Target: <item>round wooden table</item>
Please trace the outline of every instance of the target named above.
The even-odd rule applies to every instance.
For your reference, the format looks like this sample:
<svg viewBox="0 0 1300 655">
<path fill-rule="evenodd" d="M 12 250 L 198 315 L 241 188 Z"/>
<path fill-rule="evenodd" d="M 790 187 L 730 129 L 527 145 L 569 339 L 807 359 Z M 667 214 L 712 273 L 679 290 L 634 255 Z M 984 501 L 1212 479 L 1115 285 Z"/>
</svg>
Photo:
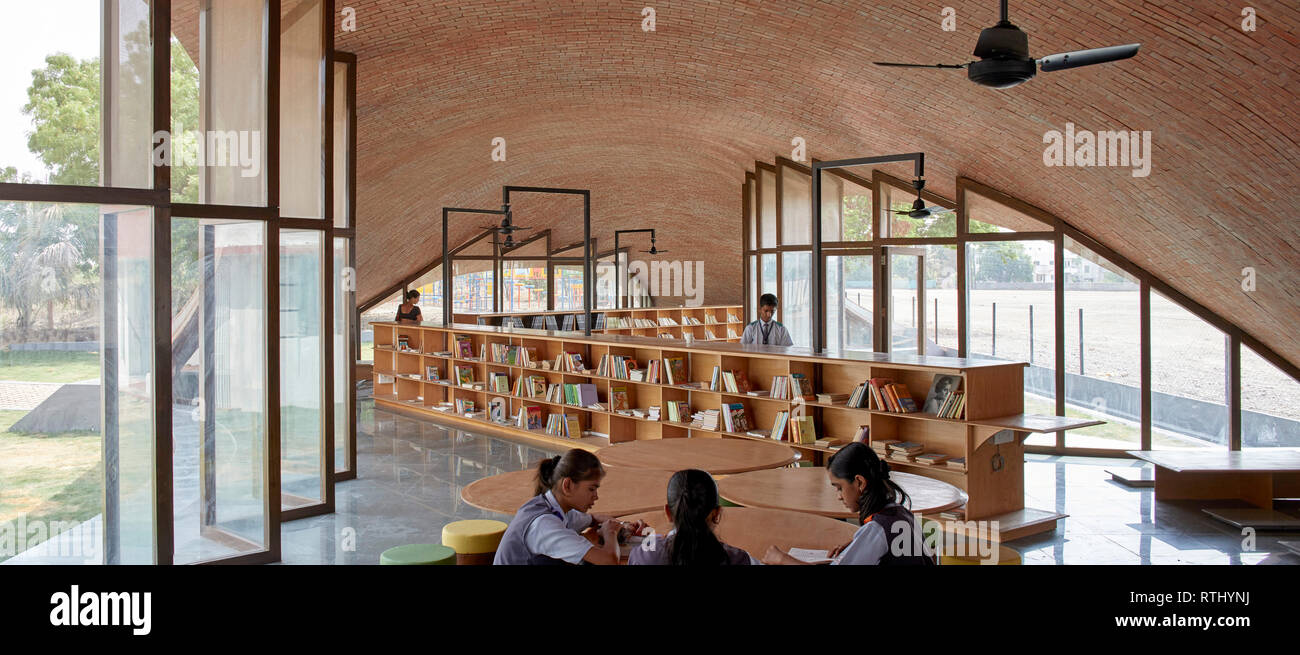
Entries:
<svg viewBox="0 0 1300 655">
<path fill-rule="evenodd" d="M 700 469 L 715 475 L 731 474 L 785 466 L 797 460 L 797 453 L 783 444 L 740 439 L 706 438 L 672 438 L 634 441 L 616 444 L 601 449 L 596 453 L 602 463 L 610 467 L 617 467 L 666 470 Z"/>
<path fill-rule="evenodd" d="M 590 511 L 614 516 L 658 509 L 661 513 L 666 501 L 667 482 L 672 475 L 672 471 L 641 469 L 609 469 L 598 490 L 598 499 Z M 527 469 L 476 480 L 462 489 L 461 498 L 467 503 L 480 509 L 512 515 L 527 501 L 534 496 L 536 469 Z"/>
<path fill-rule="evenodd" d="M 856 519 L 856 513 L 847 510 L 831 485 L 825 467 L 801 467 L 756 471 L 729 476 L 718 481 L 719 493 L 727 500 L 742 506 L 792 510 L 836 518 Z M 933 514 L 962 505 L 968 500 L 966 494 L 957 487 L 942 481 L 918 475 L 892 471 L 889 477 L 909 495 L 911 511 L 915 514 Z"/>
<path fill-rule="evenodd" d="M 851 523 L 803 512 L 749 507 L 724 507 L 715 532 L 723 542 L 745 550 L 754 558 L 761 561 L 769 546 L 776 546 L 781 549 L 802 548 L 829 550 L 851 541 L 856 529 Z M 619 517 L 624 521 L 644 520 L 653 527 L 656 534 L 662 537 L 672 530 L 673 526 L 662 509 L 655 511 Z"/>
</svg>

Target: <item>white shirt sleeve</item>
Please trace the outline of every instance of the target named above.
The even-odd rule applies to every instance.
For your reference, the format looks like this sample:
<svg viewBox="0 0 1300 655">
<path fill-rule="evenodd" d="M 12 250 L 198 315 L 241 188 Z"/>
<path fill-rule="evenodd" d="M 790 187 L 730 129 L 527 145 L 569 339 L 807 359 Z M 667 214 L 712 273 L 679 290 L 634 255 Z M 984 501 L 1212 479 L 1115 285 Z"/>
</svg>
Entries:
<svg viewBox="0 0 1300 655">
<path fill-rule="evenodd" d="M 757 332 L 754 322 L 751 322 L 743 328 L 740 344 L 754 344 L 760 341 L 757 337 Z"/>
<path fill-rule="evenodd" d="M 855 534 L 853 539 L 832 565 L 877 565 L 888 550 L 888 541 L 887 536 L 878 522 L 868 521 L 865 525 L 861 526 Z"/>
<path fill-rule="evenodd" d="M 570 529 L 576 532 L 581 532 L 592 526 L 594 519 L 590 514 L 571 509 L 566 515 L 565 525 Z"/>
<path fill-rule="evenodd" d="M 556 515 L 547 514 L 537 518 L 527 528 L 525 534 L 525 542 L 530 552 L 561 560 L 571 564 L 580 564 L 587 553 L 594 545 L 569 526 Z"/>
</svg>

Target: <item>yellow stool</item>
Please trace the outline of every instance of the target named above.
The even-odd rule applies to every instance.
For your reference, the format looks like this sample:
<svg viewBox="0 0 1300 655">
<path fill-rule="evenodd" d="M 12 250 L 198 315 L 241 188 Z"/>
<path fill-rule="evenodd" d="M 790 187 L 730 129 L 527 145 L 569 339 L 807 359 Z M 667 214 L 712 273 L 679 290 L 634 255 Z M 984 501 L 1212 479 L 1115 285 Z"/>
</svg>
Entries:
<svg viewBox="0 0 1300 655">
<path fill-rule="evenodd" d="M 940 560 L 940 565 L 977 565 L 982 563 L 980 556 L 977 553 L 960 556 L 954 555 L 941 555 Z M 1022 561 L 1020 553 L 1006 546 L 998 546 L 998 565 L 1021 565 Z"/>
<path fill-rule="evenodd" d="M 449 523 L 442 530 L 442 544 L 455 550 L 457 565 L 491 565 L 497 549 L 507 527 L 506 523 L 495 520 L 462 520 Z"/>
<path fill-rule="evenodd" d="M 448 547 L 434 544 L 411 544 L 390 548 L 382 553 L 380 559 L 380 565 L 453 565 L 457 564 L 455 551 Z"/>
</svg>

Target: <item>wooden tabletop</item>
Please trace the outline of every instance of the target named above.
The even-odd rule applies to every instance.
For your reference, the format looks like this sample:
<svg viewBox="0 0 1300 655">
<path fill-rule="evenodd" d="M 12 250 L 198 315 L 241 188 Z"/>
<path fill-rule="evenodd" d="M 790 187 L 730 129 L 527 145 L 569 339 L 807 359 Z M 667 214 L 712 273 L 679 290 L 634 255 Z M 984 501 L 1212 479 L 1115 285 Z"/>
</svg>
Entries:
<svg viewBox="0 0 1300 655">
<path fill-rule="evenodd" d="M 769 547 L 774 545 L 786 551 L 791 547 L 828 550 L 850 542 L 857 528 L 848 522 L 802 512 L 748 507 L 724 507 L 715 533 L 723 542 L 745 550 L 756 559 L 761 560 Z M 660 510 L 620 517 L 624 521 L 643 520 L 650 524 L 658 535 L 663 536 L 673 529 L 664 511 Z"/>
<path fill-rule="evenodd" d="M 614 516 L 656 510 L 662 512 L 665 504 L 667 483 L 673 471 L 624 468 L 617 469 L 609 468 L 598 490 L 598 499 L 590 511 Z M 467 503 L 480 509 L 512 515 L 528 500 L 534 496 L 535 470 L 527 469 L 476 480 L 462 489 L 461 498 Z"/>
<path fill-rule="evenodd" d="M 1210 449 L 1145 451 L 1137 450 L 1125 452 L 1137 458 L 1176 472 L 1300 472 L 1300 450 L 1284 448 L 1229 451 L 1223 448 Z"/>
<path fill-rule="evenodd" d="M 719 493 L 727 500 L 742 506 L 792 510 L 836 518 L 856 518 L 857 514 L 846 509 L 829 481 L 826 467 L 801 467 L 757 471 L 728 476 L 718 481 Z M 962 490 L 945 482 L 919 475 L 893 471 L 889 476 L 910 496 L 912 513 L 933 514 L 964 504 L 968 498 Z"/>
<path fill-rule="evenodd" d="M 774 442 L 768 443 L 751 440 L 700 437 L 702 438 L 670 438 L 634 441 L 615 444 L 599 450 L 597 454 L 602 463 L 611 467 L 654 469 L 673 471 L 694 468 L 704 470 L 714 475 L 732 474 L 780 467 L 793 463 L 797 458 L 796 452 L 788 446 Z"/>
</svg>

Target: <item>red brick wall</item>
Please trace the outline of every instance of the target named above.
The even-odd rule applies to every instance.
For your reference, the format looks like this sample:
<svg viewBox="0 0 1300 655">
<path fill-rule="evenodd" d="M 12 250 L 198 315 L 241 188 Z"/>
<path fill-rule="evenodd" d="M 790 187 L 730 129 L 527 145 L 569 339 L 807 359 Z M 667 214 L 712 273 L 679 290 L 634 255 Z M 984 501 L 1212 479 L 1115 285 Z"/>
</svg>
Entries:
<svg viewBox="0 0 1300 655">
<path fill-rule="evenodd" d="M 960 71 L 884 69 L 866 63 L 875 60 L 959 63 L 969 60 L 979 30 L 997 20 L 992 0 L 760 2 L 469 1 L 339 0 L 356 9 L 358 32 L 338 34 L 337 47 L 359 56 L 359 297 L 370 296 L 438 253 L 441 206 L 496 207 L 503 183 L 591 188 L 596 235 L 604 249 L 616 228 L 657 227 L 672 257 L 706 259 L 707 303 L 739 302 L 741 289 L 739 185 L 752 162 L 789 154 L 794 135 L 807 139 L 809 156 L 826 159 L 925 150 L 930 190 L 952 197 L 956 175 L 966 175 L 1051 211 L 1242 327 L 1293 361 L 1300 361 L 1300 234 L 1297 162 L 1300 12 L 1294 2 L 1256 0 L 1258 31 L 1244 33 L 1237 3 L 1080 0 L 1069 3 L 1024 0 L 1012 3 L 1012 20 L 1028 32 L 1033 54 L 1142 41 L 1138 58 L 1105 66 L 1043 75 L 1013 90 L 976 87 Z M 1155 162 L 1149 178 L 1133 178 L 1126 169 L 1044 167 L 1043 131 L 1063 128 L 1067 121 L 1087 130 L 1152 130 Z M 521 205 L 518 223 L 556 229 L 556 243 L 580 240 L 580 212 L 526 213 Z M 947 5 L 957 9 L 958 31 L 940 31 L 940 10 Z M 508 162 L 489 161 L 492 137 L 508 140 Z M 657 9 L 657 32 L 641 32 L 640 7 Z M 1242 291 L 1240 270 L 1249 265 L 1258 271 L 1257 291 Z M 461 218 L 452 240 L 458 242 L 484 220 Z"/>
</svg>

